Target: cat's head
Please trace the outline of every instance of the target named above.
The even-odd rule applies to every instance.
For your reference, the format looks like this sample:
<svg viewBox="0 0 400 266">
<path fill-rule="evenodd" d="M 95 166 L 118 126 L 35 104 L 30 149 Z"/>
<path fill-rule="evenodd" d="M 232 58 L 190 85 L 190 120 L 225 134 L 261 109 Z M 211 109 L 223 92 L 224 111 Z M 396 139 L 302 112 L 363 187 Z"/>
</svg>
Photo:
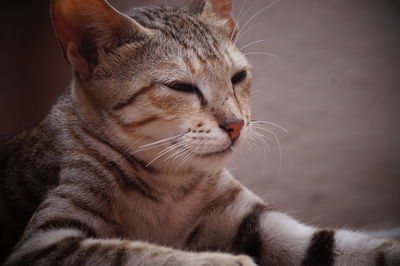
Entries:
<svg viewBox="0 0 400 266">
<path fill-rule="evenodd" d="M 146 161 L 162 167 L 167 165 L 174 169 L 191 167 L 214 170 L 220 168 L 230 159 L 232 152 L 247 137 L 250 118 L 250 98 L 251 76 L 248 62 L 235 45 L 234 41 L 237 27 L 231 13 L 232 5 L 231 0 L 197 0 L 185 8 L 172 8 L 150 7 L 133 9 L 125 14 L 119 13 L 103 0 L 53 0 L 52 15 L 55 28 L 66 58 L 73 68 L 75 75 L 73 95 L 79 113 L 84 123 L 113 142 Z"/>
</svg>

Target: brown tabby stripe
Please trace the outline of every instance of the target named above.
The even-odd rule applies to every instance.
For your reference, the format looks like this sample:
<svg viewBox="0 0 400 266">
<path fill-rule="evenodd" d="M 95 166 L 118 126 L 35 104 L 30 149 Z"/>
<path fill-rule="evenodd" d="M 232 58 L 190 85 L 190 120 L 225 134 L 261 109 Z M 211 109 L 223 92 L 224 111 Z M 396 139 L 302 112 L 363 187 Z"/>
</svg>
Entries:
<svg viewBox="0 0 400 266">
<path fill-rule="evenodd" d="M 54 194 L 58 197 L 68 201 L 69 202 L 75 207 L 91 215 L 100 219 L 105 223 L 114 227 L 118 226 L 116 222 L 110 218 L 109 219 L 109 215 L 105 214 L 102 212 L 90 206 L 86 203 L 80 199 L 75 198 L 75 196 L 71 194 L 67 194 L 64 192 L 59 191 Z"/>
<path fill-rule="evenodd" d="M 54 204 L 53 202 L 49 201 L 44 201 L 43 203 L 39 205 L 39 206 L 35 211 L 35 213 L 38 213 L 48 208 Z M 32 236 L 32 234 L 24 234 L 21 238 L 20 237 L 19 244 L 21 244 L 26 241 L 26 240 Z M 31 231 L 31 227 L 33 227 L 31 223 L 30 223 L 25 227 L 25 231 Z M 16 248 L 19 248 L 18 244 Z"/>
<path fill-rule="evenodd" d="M 191 73 L 192 74 L 196 74 L 196 71 L 194 67 L 191 62 L 191 60 L 187 57 L 189 56 L 185 56 L 184 55 L 183 60 L 185 64 L 189 69 Z"/>
<path fill-rule="evenodd" d="M 133 104 L 136 100 L 137 98 L 151 90 L 153 87 L 154 89 L 154 85 L 153 83 L 140 89 L 135 93 L 128 98 L 116 104 L 112 109 L 115 110 L 119 110 L 124 108 L 129 105 Z"/>
<path fill-rule="evenodd" d="M 200 102 L 201 107 L 203 107 L 204 108 L 208 103 L 207 99 L 204 96 L 201 92 L 202 91 L 195 91 L 198 98 Z"/>
<path fill-rule="evenodd" d="M 379 252 L 377 257 L 376 258 L 376 263 L 375 261 L 376 266 L 386 266 L 386 260 L 385 256 L 383 252 Z"/>
<path fill-rule="evenodd" d="M 135 167 L 139 165 L 142 169 L 146 170 L 146 171 L 154 173 L 155 169 L 150 166 L 147 166 L 148 163 L 143 161 L 128 153 L 121 151 L 120 149 L 103 138 L 100 137 L 90 130 L 84 126 L 80 127 L 86 134 L 86 135 L 107 146 L 111 149 L 115 151 L 116 153 L 120 154 L 121 158 L 125 159 L 129 162 L 131 166 Z M 82 140 L 80 136 L 74 132 L 71 133 L 75 136 L 74 137 L 79 139 L 82 145 L 88 146 L 86 145 L 84 140 Z"/>
<path fill-rule="evenodd" d="M 63 261 L 66 259 L 79 249 L 80 243 L 83 240 L 80 238 L 68 238 L 61 242 L 57 245 L 57 252 L 58 254 L 52 259 L 52 263 L 49 265 L 52 266 L 63 265 Z"/>
<path fill-rule="evenodd" d="M 156 115 L 152 115 L 154 116 L 150 116 L 141 120 L 130 123 L 126 123 L 119 120 L 117 121 L 121 126 L 126 127 L 134 128 L 141 127 L 148 124 L 160 119 L 160 117 Z"/>
<path fill-rule="evenodd" d="M 135 179 L 130 178 L 114 161 L 110 161 L 108 164 L 117 171 L 120 178 L 123 181 L 124 185 L 132 189 L 134 189 L 141 193 L 144 196 L 156 202 L 159 202 L 159 199 L 155 196 L 153 194 L 153 189 L 145 182 L 140 178 L 136 176 Z"/>
<path fill-rule="evenodd" d="M 181 29 L 179 26 L 180 18 L 178 18 L 174 22 L 174 15 L 169 13 L 168 19 L 158 20 L 159 14 L 154 10 L 146 9 L 142 9 L 139 16 L 131 16 L 134 14 L 127 14 L 143 25 L 147 28 L 151 29 L 158 30 L 166 35 L 170 37 L 183 46 L 185 50 L 191 48 L 200 61 L 204 64 L 208 63 L 199 50 L 197 46 L 191 45 L 186 36 L 182 37 L 180 33 Z M 214 55 L 213 53 L 216 49 L 214 48 L 203 39 L 205 38 L 200 38 L 195 41 L 201 42 L 201 47 L 210 54 Z M 162 23 L 154 24 L 155 20 Z M 205 36 L 204 34 L 197 34 L 197 36 Z M 195 27 L 191 27 L 192 31 L 196 29 Z M 187 23 L 191 20 L 187 20 L 186 23 Z M 145 16 L 148 19 L 144 19 Z M 194 33 L 193 36 L 196 36 Z"/>
<path fill-rule="evenodd" d="M 86 191 L 91 194 L 101 198 L 105 202 L 106 202 L 108 206 L 111 204 L 112 200 L 109 194 L 105 192 L 105 190 L 101 188 L 101 184 L 97 181 L 98 185 L 93 185 L 89 182 L 80 180 L 75 180 L 69 179 L 65 180 L 63 184 L 69 184 L 78 186 Z M 75 169 L 79 171 L 95 177 L 98 179 L 103 177 L 104 173 L 103 173 L 91 163 L 82 161 L 73 161 L 66 164 L 66 169 Z M 110 181 L 104 179 L 103 183 L 105 187 Z"/>
<path fill-rule="evenodd" d="M 184 199 L 188 196 L 199 187 L 199 186 L 202 182 L 204 179 L 204 175 L 200 175 L 197 177 L 195 177 L 190 180 L 189 184 L 182 185 L 182 186 L 178 188 L 179 193 L 175 193 L 178 194 L 173 198 L 177 201 L 180 201 Z"/>
<path fill-rule="evenodd" d="M 321 266 L 319 265 L 329 266 L 334 265 L 334 259 L 335 255 L 334 251 L 335 231 L 331 230 L 325 230 L 320 230 L 314 233 L 313 237 L 312 237 L 310 245 L 307 250 L 306 254 L 302 262 L 301 266 Z"/>
<path fill-rule="evenodd" d="M 114 266 L 120 266 L 125 265 L 129 257 L 128 258 L 128 253 L 126 248 L 122 247 L 119 247 L 116 252 L 115 255 L 114 259 L 115 261 L 111 264 Z"/>
<path fill-rule="evenodd" d="M 19 258 L 18 258 L 16 263 L 9 264 L 5 264 L 8 266 L 27 265 L 33 265 L 40 260 L 46 257 L 47 257 L 54 252 L 58 250 L 59 245 L 65 242 L 70 243 L 70 241 L 78 241 L 78 242 L 83 240 L 83 238 L 77 237 L 67 237 L 42 249 L 36 250 L 24 255 Z"/>
<path fill-rule="evenodd" d="M 257 203 L 247 215 L 243 219 L 238 228 L 236 235 L 233 240 L 232 245 L 232 250 L 237 253 L 241 254 L 243 253 L 252 257 L 257 264 L 261 262 L 263 245 L 262 239 L 260 235 L 260 227 L 259 229 L 260 216 L 269 209 L 265 204 Z"/>
<path fill-rule="evenodd" d="M 100 245 L 94 244 L 87 247 L 83 247 L 83 246 L 78 250 L 75 258 L 73 262 L 73 266 L 81 266 L 88 265 L 88 264 L 87 260 L 93 257 L 93 256 L 98 250 Z"/>
<path fill-rule="evenodd" d="M 197 240 L 198 236 L 199 236 L 201 231 L 203 230 L 203 226 L 201 225 L 196 225 L 189 233 L 185 241 L 185 246 L 188 247 Z"/>
<path fill-rule="evenodd" d="M 82 154 L 89 157 L 96 161 L 109 171 L 120 186 L 122 185 L 121 189 L 126 189 L 126 188 L 135 190 L 145 197 L 150 199 L 156 202 L 160 201 L 153 193 L 151 187 L 140 178 L 136 176 L 134 179 L 129 176 L 122 170 L 118 164 L 113 161 L 106 158 L 95 151 L 91 150 L 92 153 L 85 151 L 76 150 L 75 152 Z M 86 148 L 89 149 L 91 148 Z"/>
<path fill-rule="evenodd" d="M 88 237 L 94 238 L 98 237 L 94 230 L 89 226 L 83 222 L 74 219 L 64 218 L 55 217 L 46 221 L 39 226 L 38 227 L 39 230 L 63 229 L 76 229 L 84 233 Z"/>
<path fill-rule="evenodd" d="M 205 210 L 205 214 L 211 214 L 216 211 L 221 211 L 225 210 L 225 208 L 234 202 L 236 198 L 242 189 L 242 187 L 238 185 L 237 186 L 233 186 L 231 187 L 209 203 Z"/>
<path fill-rule="evenodd" d="M 74 132 L 71 132 L 72 136 L 85 148 L 85 151 L 80 151 L 78 150 L 74 151 L 83 154 L 97 161 L 106 168 L 109 172 L 113 174 L 114 179 L 117 180 L 117 183 L 120 184 L 118 181 L 122 181 L 124 185 L 131 189 L 135 189 L 143 195 L 155 201 L 159 200 L 152 194 L 152 190 L 148 184 L 138 176 L 132 177 L 138 180 L 134 180 L 129 176 L 120 168 L 118 164 L 111 160 L 101 155 L 98 151 L 93 149 L 86 144 L 79 135 Z M 132 161 L 133 156 L 128 156 L 126 157 L 133 167 L 137 165 L 135 162 L 139 162 L 140 161 Z M 100 138 L 97 140 L 103 143 L 114 149 L 114 147 L 103 139 Z M 150 167 L 145 169 L 150 170 Z M 141 162 L 140 164 L 145 162 Z M 118 150 L 115 151 L 119 152 Z M 120 155 L 124 156 L 123 154 Z"/>
</svg>

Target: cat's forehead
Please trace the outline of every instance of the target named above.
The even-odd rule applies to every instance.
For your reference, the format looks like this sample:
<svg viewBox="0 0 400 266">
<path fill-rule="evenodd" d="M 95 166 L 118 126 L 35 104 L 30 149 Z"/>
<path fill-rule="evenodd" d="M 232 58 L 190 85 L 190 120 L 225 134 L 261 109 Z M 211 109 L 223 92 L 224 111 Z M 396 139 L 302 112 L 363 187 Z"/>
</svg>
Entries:
<svg viewBox="0 0 400 266">
<path fill-rule="evenodd" d="M 192 14 L 183 10 L 175 8 L 148 7 L 132 9 L 126 13 L 129 16 L 145 27 L 156 31 L 164 38 L 160 41 L 171 41 L 185 49 L 194 51 L 200 59 L 207 59 L 211 57 L 219 57 L 222 44 L 227 41 L 227 38 L 214 29 L 210 24 L 205 23 Z"/>
<path fill-rule="evenodd" d="M 239 69 L 249 68 L 248 62 L 227 35 L 212 24 L 200 19 L 195 15 L 182 9 L 161 7 L 145 7 L 130 9 L 129 11 L 125 13 L 143 26 L 156 32 L 151 44 L 145 49 L 153 48 L 152 54 L 155 56 L 159 54 L 160 64 L 165 64 L 164 60 L 175 63 L 175 66 L 182 70 L 190 70 L 191 74 L 198 73 L 209 70 L 210 71 L 216 69 L 220 70 Z"/>
</svg>

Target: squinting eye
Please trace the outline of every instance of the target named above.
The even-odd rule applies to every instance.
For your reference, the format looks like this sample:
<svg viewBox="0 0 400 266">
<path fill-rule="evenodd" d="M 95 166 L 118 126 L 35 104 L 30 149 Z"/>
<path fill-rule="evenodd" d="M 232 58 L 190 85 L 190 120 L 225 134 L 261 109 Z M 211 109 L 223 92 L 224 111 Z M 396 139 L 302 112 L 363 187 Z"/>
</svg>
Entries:
<svg viewBox="0 0 400 266">
<path fill-rule="evenodd" d="M 195 86 L 191 84 L 183 84 L 178 83 L 174 84 L 171 84 L 165 85 L 171 89 L 182 92 L 197 93 L 199 92 L 199 89 Z"/>
<path fill-rule="evenodd" d="M 234 75 L 231 79 L 232 84 L 234 85 L 241 82 L 246 78 L 247 74 L 248 73 L 244 70 L 245 71 L 241 71 Z"/>
</svg>

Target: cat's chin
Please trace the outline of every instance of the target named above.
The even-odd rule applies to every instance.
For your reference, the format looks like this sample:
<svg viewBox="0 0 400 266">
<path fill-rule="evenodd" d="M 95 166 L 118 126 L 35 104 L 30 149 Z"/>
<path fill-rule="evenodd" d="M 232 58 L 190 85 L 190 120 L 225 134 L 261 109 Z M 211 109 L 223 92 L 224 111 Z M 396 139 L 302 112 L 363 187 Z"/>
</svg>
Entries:
<svg viewBox="0 0 400 266">
<path fill-rule="evenodd" d="M 208 158 L 223 157 L 228 155 L 232 153 L 234 148 L 233 144 L 232 144 L 227 147 L 223 149 L 211 152 L 201 154 L 197 154 L 196 157 L 204 158 Z"/>
<path fill-rule="evenodd" d="M 232 147 L 228 147 L 230 148 L 223 150 L 204 154 L 200 154 L 192 158 L 190 165 L 193 168 L 197 169 L 197 170 L 213 172 L 217 171 L 225 167 L 231 160 L 233 156 L 233 151 Z"/>
<path fill-rule="evenodd" d="M 240 147 L 246 138 L 242 137 L 236 141 L 232 144 L 227 147 L 220 150 L 199 154 L 197 154 L 190 160 L 190 166 L 193 168 L 204 171 L 217 171 L 224 168 L 228 163 L 232 160 L 236 150 Z"/>
</svg>

